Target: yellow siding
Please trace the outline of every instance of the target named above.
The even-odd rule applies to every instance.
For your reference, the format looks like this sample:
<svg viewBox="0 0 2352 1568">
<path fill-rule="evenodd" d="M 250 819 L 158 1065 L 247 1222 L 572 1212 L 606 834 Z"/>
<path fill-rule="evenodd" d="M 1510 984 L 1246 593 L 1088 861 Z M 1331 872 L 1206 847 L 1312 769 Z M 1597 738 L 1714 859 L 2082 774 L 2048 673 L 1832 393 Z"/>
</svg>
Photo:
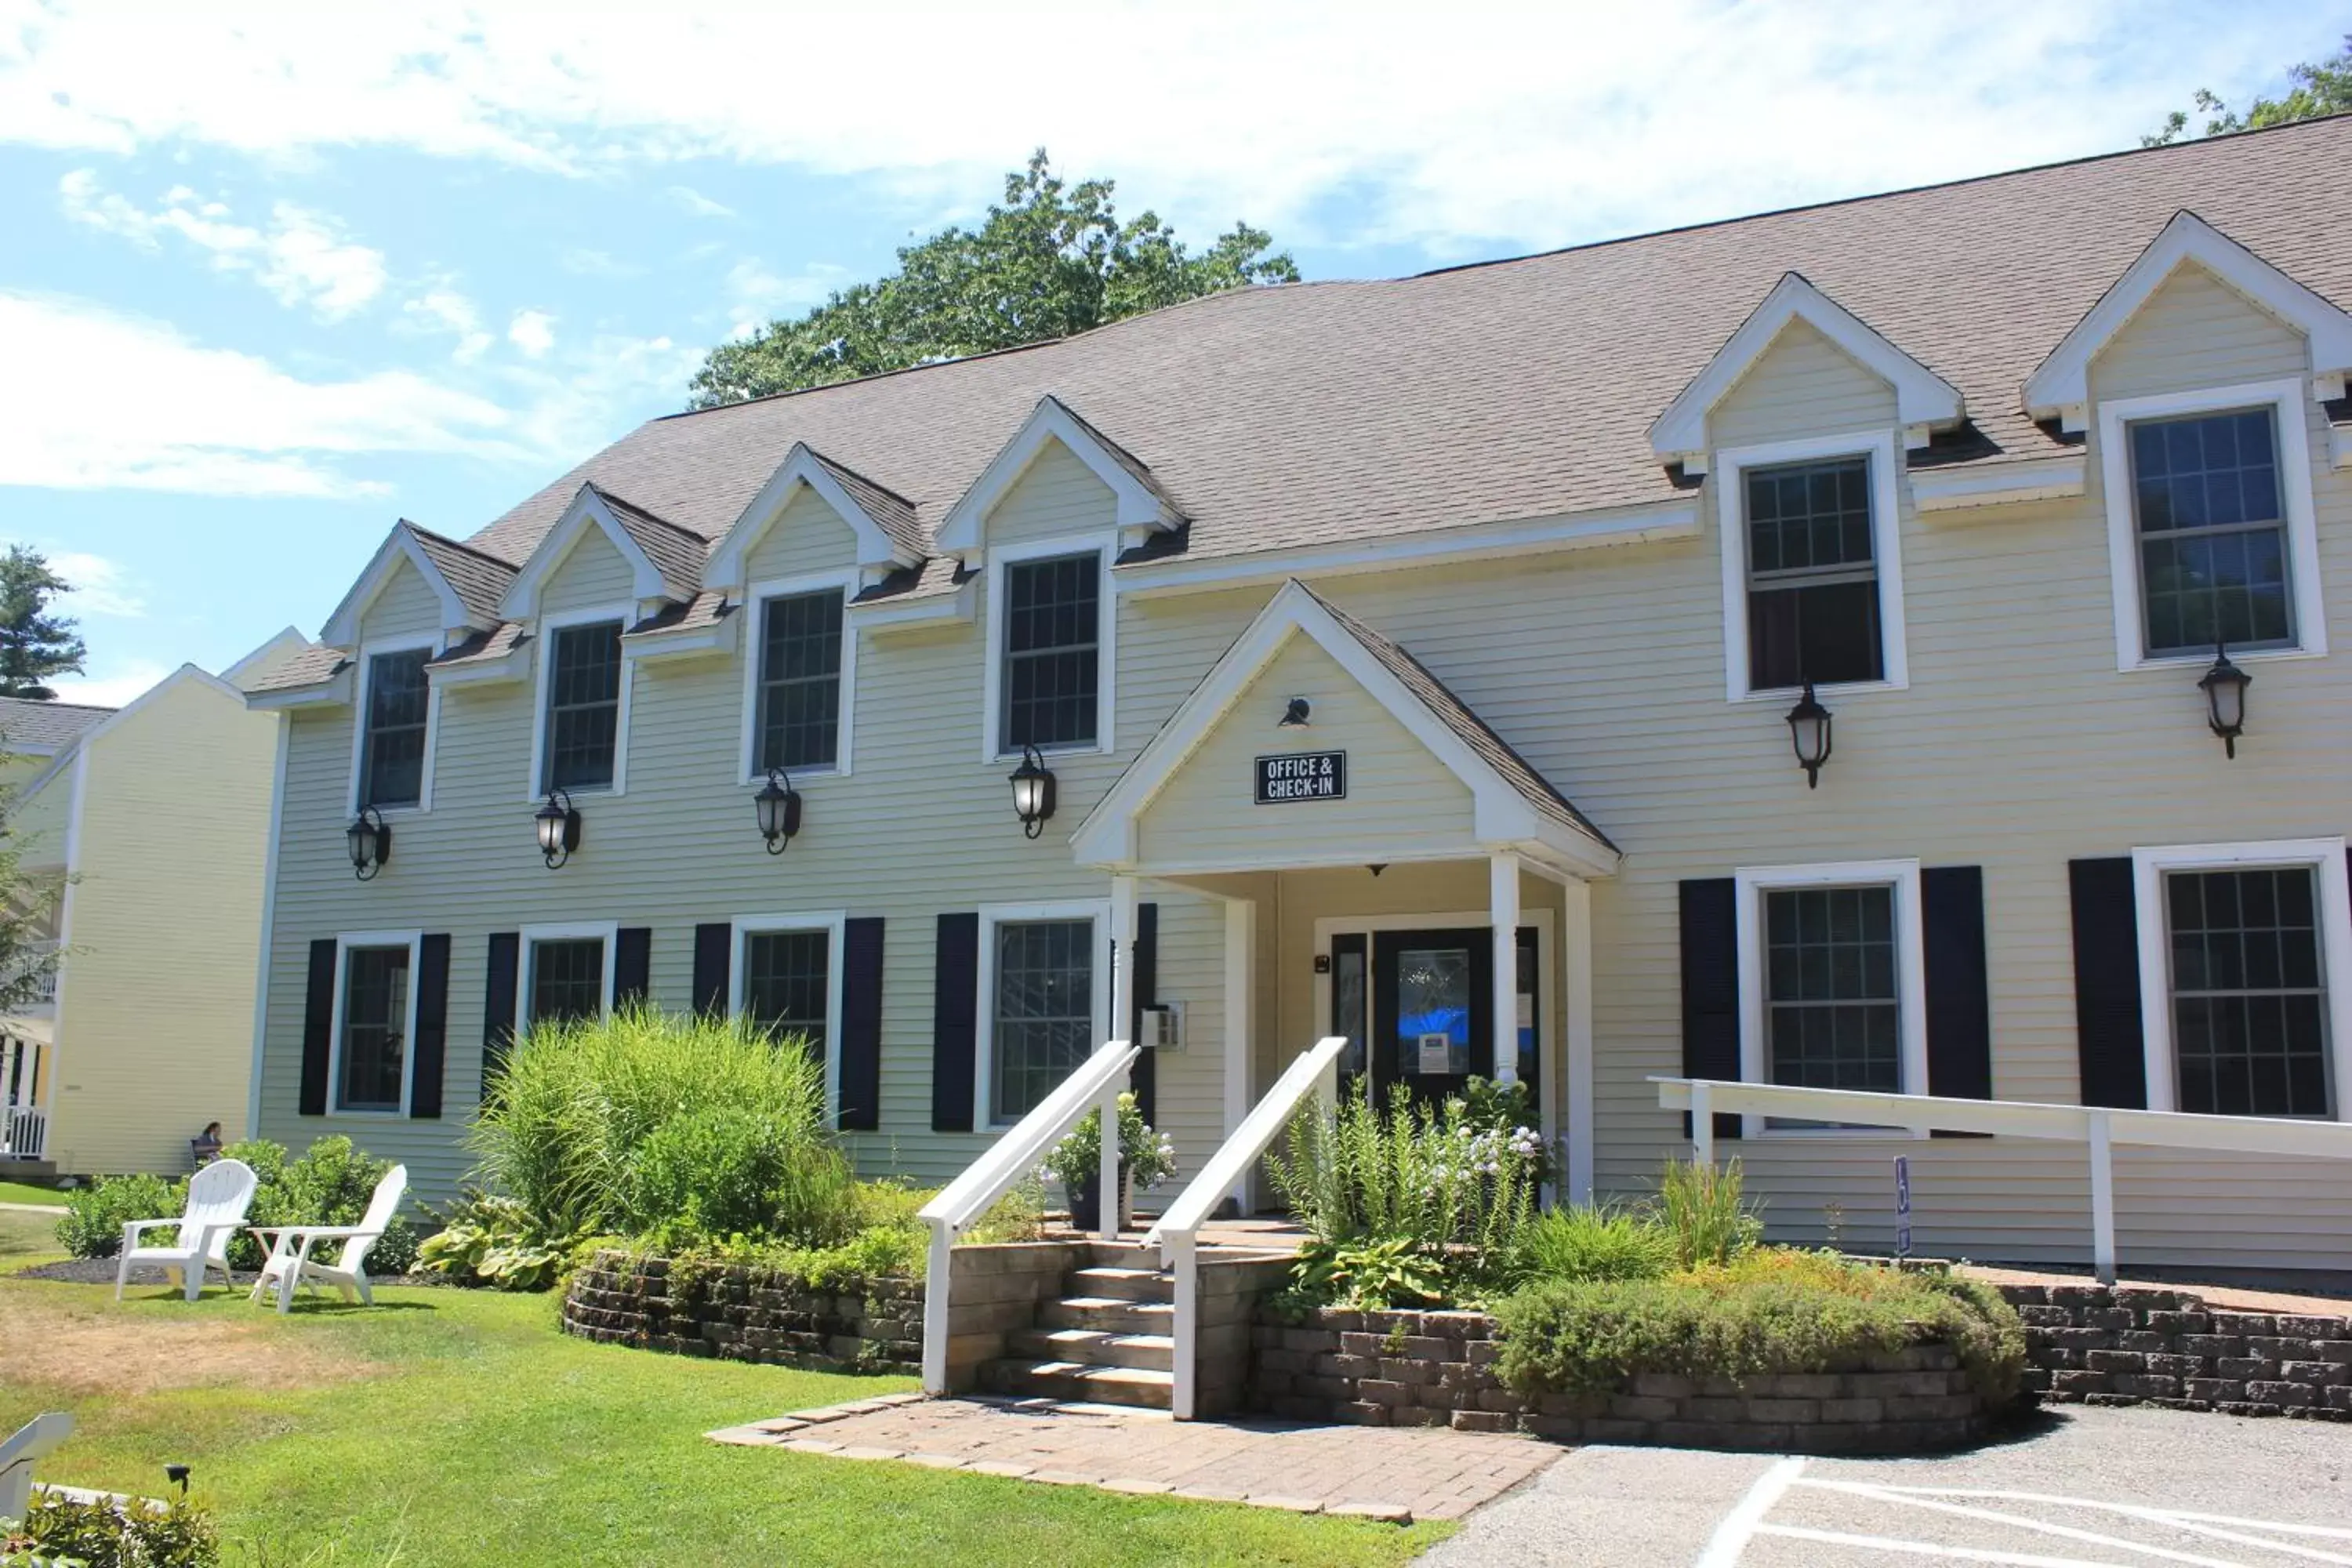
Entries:
<svg viewBox="0 0 2352 1568">
<path fill-rule="evenodd" d="M 753 583 L 843 570 L 856 564 L 856 536 L 850 527 L 813 489 L 800 485 L 791 501 L 753 548 L 748 562 L 750 582 Z"/>
<path fill-rule="evenodd" d="M 1809 323 L 1798 318 L 1779 334 L 1751 369 L 1711 411 L 1708 430 L 1717 447 L 1735 447 L 1799 437 L 1888 427 L 1896 417 L 1894 387 L 1857 363 Z"/>
<path fill-rule="evenodd" d="M 2308 359 L 2303 339 L 2195 264 L 2177 269 L 2092 363 L 2092 390 L 2098 398 L 2138 396 L 2297 375 L 2306 368 Z"/>
<path fill-rule="evenodd" d="M 546 581 L 541 593 L 541 611 L 551 614 L 628 604 L 634 600 L 634 576 L 627 562 L 600 529 L 590 525 Z"/>
<path fill-rule="evenodd" d="M 991 545 L 1018 543 L 1112 526 L 1114 499 L 1109 488 L 1057 440 L 1050 440 L 984 522 L 985 540 Z"/>
<path fill-rule="evenodd" d="M 361 637 L 364 642 L 393 637 L 431 639 L 444 629 L 439 596 L 413 564 L 404 559 L 394 569 L 393 576 L 362 616 Z"/>
<path fill-rule="evenodd" d="M 195 678 L 183 676 L 89 746 L 57 1029 L 58 1069 L 48 1149 L 62 1172 L 184 1171 L 189 1138 L 216 1119 L 232 1139 L 245 1132 L 264 861 L 278 721 Z"/>
<path fill-rule="evenodd" d="M 8 813 L 8 831 L 26 868 L 62 866 L 66 856 L 73 782 L 73 763 L 69 761 L 47 778 L 39 790 L 13 801 Z M 24 776 L 1 783 L 0 787 L 16 791 L 49 764 L 50 759 L 10 758 L 10 767 Z M 21 765 L 29 762 L 39 764 L 29 770 Z"/>
</svg>

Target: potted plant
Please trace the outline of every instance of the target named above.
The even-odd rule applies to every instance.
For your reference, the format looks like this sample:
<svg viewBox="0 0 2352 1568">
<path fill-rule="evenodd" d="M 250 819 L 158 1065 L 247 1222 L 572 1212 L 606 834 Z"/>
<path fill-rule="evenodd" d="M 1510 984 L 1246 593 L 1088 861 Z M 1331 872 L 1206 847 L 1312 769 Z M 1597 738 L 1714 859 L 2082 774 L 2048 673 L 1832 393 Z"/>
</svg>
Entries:
<svg viewBox="0 0 2352 1568">
<path fill-rule="evenodd" d="M 1068 1196 L 1073 1226 L 1085 1231 L 1099 1229 L 1100 1113 L 1092 1109 L 1047 1155 L 1041 1173 L 1060 1182 Z M 1144 1121 L 1135 1095 L 1124 1092 L 1118 1098 L 1119 1169 L 1118 1220 L 1123 1229 L 1131 1219 L 1132 1191 L 1151 1186 L 1173 1173 L 1177 1164 L 1172 1141 L 1158 1133 Z"/>
</svg>

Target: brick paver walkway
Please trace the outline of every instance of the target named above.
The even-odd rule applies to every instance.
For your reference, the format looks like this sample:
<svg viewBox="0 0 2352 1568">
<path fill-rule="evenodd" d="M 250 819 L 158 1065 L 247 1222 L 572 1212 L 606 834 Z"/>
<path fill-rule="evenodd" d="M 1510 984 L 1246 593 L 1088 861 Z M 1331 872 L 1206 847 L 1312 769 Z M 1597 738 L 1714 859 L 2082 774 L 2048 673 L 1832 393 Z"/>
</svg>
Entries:
<svg viewBox="0 0 2352 1568">
<path fill-rule="evenodd" d="M 810 1411 L 710 1433 L 713 1440 L 856 1459 L 895 1460 L 1055 1484 L 1093 1485 L 1106 1489 L 1391 1520 L 1456 1519 L 1547 1468 L 1564 1450 L 1535 1439 L 1431 1428 L 1324 1426 L 1264 1422 L 1175 1422 L 1163 1414 L 1117 1407 L 971 1398 L 930 1400 L 910 1394 Z"/>
</svg>

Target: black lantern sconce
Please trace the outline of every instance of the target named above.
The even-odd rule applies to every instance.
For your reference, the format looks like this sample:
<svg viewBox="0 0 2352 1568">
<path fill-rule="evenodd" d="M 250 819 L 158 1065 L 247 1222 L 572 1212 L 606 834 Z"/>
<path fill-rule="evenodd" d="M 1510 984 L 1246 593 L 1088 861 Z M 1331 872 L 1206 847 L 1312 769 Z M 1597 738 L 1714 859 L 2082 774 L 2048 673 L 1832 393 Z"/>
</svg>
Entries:
<svg viewBox="0 0 2352 1568">
<path fill-rule="evenodd" d="M 1288 700 L 1284 717 L 1277 723 L 1278 728 L 1307 728 L 1311 724 L 1311 704 L 1308 699 L 1302 697 L 1293 697 Z"/>
<path fill-rule="evenodd" d="M 1814 686 L 1808 680 L 1800 701 L 1786 714 L 1796 757 L 1807 775 L 1809 790 L 1817 787 L 1819 772 L 1832 755 L 1833 715 L 1817 700 Z"/>
<path fill-rule="evenodd" d="M 1041 835 L 1044 824 L 1054 816 L 1055 801 L 1055 780 L 1034 745 L 1024 746 L 1022 764 L 1009 776 L 1016 814 L 1024 827 L 1024 837 L 1034 840 Z"/>
<path fill-rule="evenodd" d="M 771 768 L 766 783 L 754 798 L 757 821 L 770 855 L 783 853 L 793 837 L 800 831 L 802 817 L 802 798 L 791 786 L 788 774 Z"/>
<path fill-rule="evenodd" d="M 2234 760 L 2236 740 L 2243 731 L 2246 710 L 2246 691 L 2252 679 L 2227 658 L 2225 645 L 2217 642 L 2216 659 L 2198 683 L 2207 699 L 2209 709 L 2209 723 L 2213 733 L 2224 741 L 2226 756 Z"/>
<path fill-rule="evenodd" d="M 392 830 L 377 809 L 371 805 L 363 807 L 346 829 L 347 850 L 357 879 L 363 881 L 372 879 L 388 860 L 392 845 Z"/>
<path fill-rule="evenodd" d="M 573 804 L 567 791 L 551 788 L 544 804 L 534 815 L 538 846 L 549 869 L 559 868 L 581 845 L 583 816 Z"/>
</svg>

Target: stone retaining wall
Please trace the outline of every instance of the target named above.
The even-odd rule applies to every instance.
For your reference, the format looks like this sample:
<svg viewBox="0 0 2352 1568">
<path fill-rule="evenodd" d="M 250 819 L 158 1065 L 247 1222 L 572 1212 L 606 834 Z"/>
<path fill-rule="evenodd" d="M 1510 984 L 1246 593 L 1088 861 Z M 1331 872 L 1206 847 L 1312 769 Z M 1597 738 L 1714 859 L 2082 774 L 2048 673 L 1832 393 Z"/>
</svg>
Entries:
<svg viewBox="0 0 2352 1568">
<path fill-rule="evenodd" d="M 1663 1444 L 1720 1448 L 1885 1453 L 1954 1446 L 1982 1436 L 1990 1416 L 1949 1349 L 1937 1344 L 1869 1354 L 1839 1372 L 1732 1380 L 1642 1373 L 1606 1396 L 1525 1398 L 1502 1386 L 1493 1369 L 1499 1353 L 1495 1320 L 1477 1312 L 1360 1312 L 1325 1309 L 1296 1325 L 1263 1318 L 1255 1331 L 1252 1391 L 1259 1406 L 1288 1419 L 1448 1426 L 1468 1430 L 1528 1433 L 1570 1441 Z"/>
<path fill-rule="evenodd" d="M 698 1270 L 687 1304 L 673 1300 L 671 1261 L 604 1250 L 574 1276 L 562 1306 L 562 1329 L 580 1337 L 687 1355 L 835 1369 L 853 1367 L 912 1373 L 919 1371 L 924 1291 L 920 1280 L 874 1279 L 824 1292 L 776 1285 L 766 1276 L 740 1267 Z"/>
<path fill-rule="evenodd" d="M 2352 1422 L 2352 1319 L 2239 1311 L 2210 1307 L 2202 1297 L 2184 1290 L 2085 1286 L 2003 1286 L 2002 1290 L 2026 1322 L 2030 1351 L 2026 1387 L 2054 1401 L 2112 1405 L 2146 1404 L 2245 1415 L 2279 1415 Z"/>
</svg>

